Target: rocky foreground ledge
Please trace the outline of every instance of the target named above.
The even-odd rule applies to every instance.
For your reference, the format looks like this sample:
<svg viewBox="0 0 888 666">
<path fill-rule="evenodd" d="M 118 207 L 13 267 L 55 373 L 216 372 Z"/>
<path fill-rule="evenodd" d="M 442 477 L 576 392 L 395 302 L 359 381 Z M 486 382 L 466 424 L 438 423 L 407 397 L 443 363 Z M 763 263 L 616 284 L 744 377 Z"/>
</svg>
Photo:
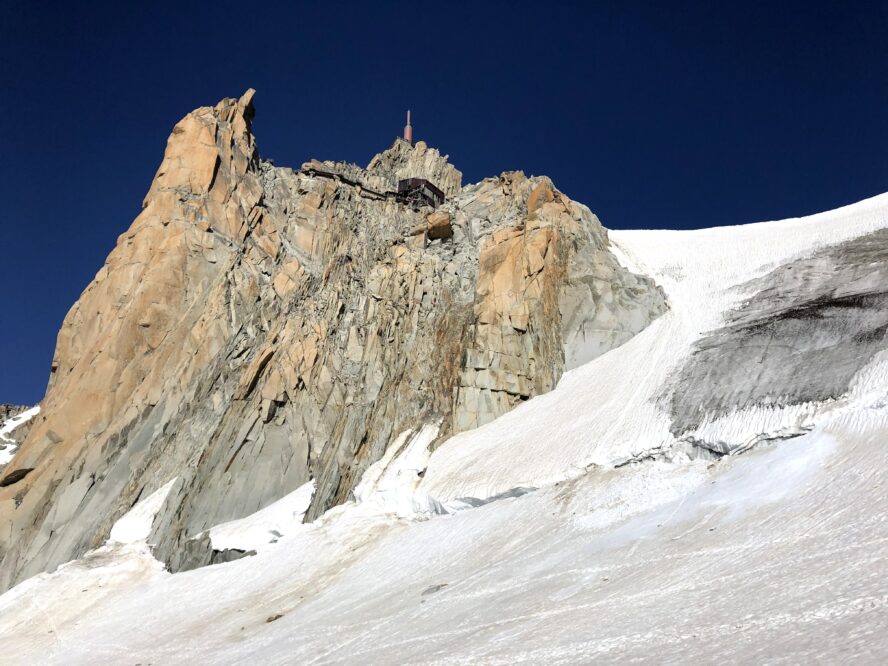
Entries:
<svg viewBox="0 0 888 666">
<path fill-rule="evenodd" d="M 624 269 L 610 251 L 607 232 L 587 207 L 572 201 L 545 178 L 510 172 L 463 187 L 461 174 L 435 149 L 398 140 L 363 168 L 346 163 L 308 162 L 301 169 L 278 168 L 260 158 L 251 126 L 254 114 L 253 92 L 193 111 L 175 126 L 142 210 L 68 314 L 60 332 L 42 412 L 0 478 L 0 589 L 71 559 L 104 542 L 114 522 L 138 500 L 177 478 L 149 542 L 174 571 L 211 560 L 194 552 L 198 537 L 213 525 L 250 514 L 314 478 L 316 487 L 307 520 L 348 499 L 362 474 L 404 432 L 440 423 L 437 441 L 488 422 L 531 397 L 553 389 L 564 371 L 624 343 L 666 309 L 665 297 L 652 281 Z M 422 178 L 436 184 L 447 198 L 438 207 L 414 207 L 388 195 L 402 178 Z"/>
</svg>

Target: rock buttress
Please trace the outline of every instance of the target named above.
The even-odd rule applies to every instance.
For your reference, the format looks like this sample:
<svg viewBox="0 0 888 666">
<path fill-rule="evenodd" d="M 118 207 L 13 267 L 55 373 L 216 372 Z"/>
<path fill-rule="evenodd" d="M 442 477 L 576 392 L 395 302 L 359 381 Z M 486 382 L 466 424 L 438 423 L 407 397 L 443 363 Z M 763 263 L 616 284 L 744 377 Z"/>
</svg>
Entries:
<svg viewBox="0 0 888 666">
<path fill-rule="evenodd" d="M 486 423 L 521 401 L 551 389 L 574 359 L 588 359 L 627 340 L 666 308 L 661 292 L 650 281 L 624 270 L 609 251 L 606 231 L 589 211 L 556 190 L 549 180 L 510 173 L 462 188 L 461 175 L 434 149 L 397 141 L 364 169 L 350 164 L 312 161 L 297 171 L 260 161 L 250 126 L 253 115 L 251 92 L 192 112 L 175 127 L 142 211 L 63 322 L 42 413 L 4 475 L 29 468 L 25 477 L 0 489 L 0 552 L 3 587 L 75 557 L 105 540 L 112 524 L 138 500 L 178 476 L 149 540 L 174 571 L 186 565 L 187 545 L 215 524 L 249 515 L 313 478 L 317 486 L 307 520 L 346 500 L 364 472 L 403 431 L 440 421 L 441 437 Z M 438 178 L 449 199 L 436 210 L 407 208 L 385 192 L 390 183 L 403 176 Z"/>
</svg>

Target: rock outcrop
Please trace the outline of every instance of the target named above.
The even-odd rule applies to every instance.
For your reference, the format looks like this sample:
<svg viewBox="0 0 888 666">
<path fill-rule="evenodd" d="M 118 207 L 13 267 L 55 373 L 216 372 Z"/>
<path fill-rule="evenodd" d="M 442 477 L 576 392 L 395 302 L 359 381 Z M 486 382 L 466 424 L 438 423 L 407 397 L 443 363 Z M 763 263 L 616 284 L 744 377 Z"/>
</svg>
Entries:
<svg viewBox="0 0 888 666">
<path fill-rule="evenodd" d="M 16 416 L 30 408 L 26 406 L 16 405 L 5 403 L 0 403 L 0 424 L 1 424 L 11 418 Z"/>
<path fill-rule="evenodd" d="M 251 129 L 253 91 L 195 111 L 176 124 L 142 210 L 66 318 L 59 335 L 43 412 L 0 480 L 0 588 L 68 560 L 105 541 L 112 523 L 138 500 L 178 476 L 149 541 L 174 571 L 194 560 L 194 543 L 212 525 L 250 514 L 314 478 L 317 487 L 306 520 L 347 499 L 363 473 L 402 432 L 440 421 L 440 438 L 486 423 L 519 403 L 554 387 L 564 370 L 626 341 L 666 309 L 662 293 L 651 281 L 623 269 L 608 248 L 607 232 L 589 210 L 560 193 L 548 179 L 511 172 L 463 188 L 461 174 L 434 149 L 398 140 L 364 169 L 351 164 L 311 161 L 297 171 L 261 161 Z M 403 177 L 428 179 L 446 193 L 447 201 L 436 209 L 404 205 L 392 192 Z"/>
<path fill-rule="evenodd" d="M 0 478 L 3 478 L 3 471 L 17 448 L 26 437 L 32 423 L 30 416 L 26 413 L 30 408 L 25 406 L 2 403 L 0 407 Z"/>
</svg>

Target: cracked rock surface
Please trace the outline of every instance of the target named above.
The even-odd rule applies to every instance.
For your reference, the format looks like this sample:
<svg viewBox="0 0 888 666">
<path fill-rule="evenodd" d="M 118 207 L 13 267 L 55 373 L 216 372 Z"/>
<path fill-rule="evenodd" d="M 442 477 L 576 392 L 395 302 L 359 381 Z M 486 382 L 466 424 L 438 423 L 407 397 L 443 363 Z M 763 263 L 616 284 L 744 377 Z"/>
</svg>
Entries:
<svg viewBox="0 0 888 666">
<path fill-rule="evenodd" d="M 68 314 L 59 334 L 43 410 L 0 479 L 0 590 L 103 544 L 113 523 L 140 499 L 178 477 L 148 540 L 174 571 L 193 565 L 194 539 L 214 525 L 251 514 L 314 478 L 317 487 L 306 520 L 348 499 L 363 473 L 402 432 L 435 420 L 442 423 L 439 439 L 487 423 L 522 401 L 552 389 L 564 371 L 624 343 L 666 309 L 665 296 L 651 280 L 623 269 L 609 249 L 608 233 L 589 210 L 558 191 L 549 179 L 510 172 L 463 187 L 461 173 L 433 148 L 398 140 L 364 169 L 352 164 L 311 161 L 299 169 L 279 168 L 261 160 L 251 128 L 253 92 L 190 113 L 175 126 L 142 210 Z M 409 207 L 390 194 L 403 177 L 426 178 L 448 196 L 437 209 Z"/>
</svg>

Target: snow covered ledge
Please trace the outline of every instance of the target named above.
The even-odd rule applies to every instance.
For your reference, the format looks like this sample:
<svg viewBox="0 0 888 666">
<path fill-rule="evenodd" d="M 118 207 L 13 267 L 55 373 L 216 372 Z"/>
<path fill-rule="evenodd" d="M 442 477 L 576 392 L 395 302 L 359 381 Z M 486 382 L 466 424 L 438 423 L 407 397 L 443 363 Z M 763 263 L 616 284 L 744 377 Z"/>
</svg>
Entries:
<svg viewBox="0 0 888 666">
<path fill-rule="evenodd" d="M 10 437 L 12 432 L 32 419 L 40 412 L 40 406 L 37 405 L 15 416 L 8 419 L 0 425 L 0 469 L 11 461 L 18 446 L 18 443 Z"/>
</svg>

